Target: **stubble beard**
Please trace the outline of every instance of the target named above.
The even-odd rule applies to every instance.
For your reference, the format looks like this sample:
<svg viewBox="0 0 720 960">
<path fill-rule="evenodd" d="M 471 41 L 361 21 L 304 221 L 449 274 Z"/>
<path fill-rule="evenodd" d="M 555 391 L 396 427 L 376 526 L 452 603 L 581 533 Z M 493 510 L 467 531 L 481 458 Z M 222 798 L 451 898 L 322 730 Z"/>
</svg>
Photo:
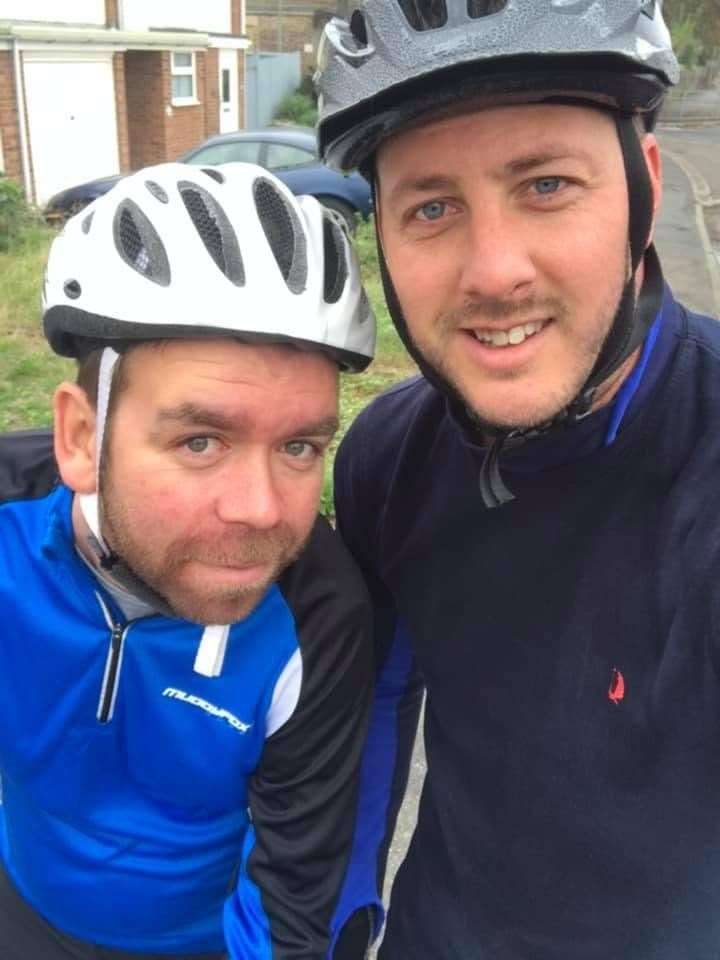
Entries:
<svg viewBox="0 0 720 960">
<path fill-rule="evenodd" d="M 554 323 L 566 324 L 569 312 L 564 303 L 556 298 L 533 298 L 517 304 L 487 298 L 472 300 L 459 309 L 440 313 L 433 326 L 434 334 L 431 342 L 424 342 L 408 332 L 415 351 L 433 371 L 447 394 L 462 407 L 470 420 L 482 433 L 491 435 L 497 432 L 533 430 L 550 422 L 564 411 L 580 393 L 593 370 L 612 329 L 623 293 L 621 288 L 617 294 L 607 298 L 600 307 L 592 325 L 597 334 L 588 333 L 578 338 L 572 366 L 560 384 L 543 386 L 543 394 L 512 416 L 506 417 L 490 403 L 478 402 L 462 384 L 447 360 L 444 346 L 459 328 L 471 321 L 516 320 L 517 324 L 541 315 L 552 317 Z M 523 377 L 523 372 L 512 371 L 505 378 L 506 384 Z"/>
<path fill-rule="evenodd" d="M 136 534 L 141 525 L 132 512 L 115 493 L 105 474 L 101 481 L 101 502 L 103 537 L 108 545 L 140 580 L 164 600 L 178 617 L 202 625 L 234 623 L 247 617 L 258 605 L 285 568 L 297 559 L 311 533 L 301 538 L 284 523 L 269 531 L 259 531 L 243 526 L 210 539 L 206 536 L 185 537 L 165 542 L 159 548 L 153 541 L 153 531 L 146 531 L 142 538 Z M 271 571 L 262 581 L 251 585 L 216 586 L 211 588 L 190 584 L 181 576 L 190 562 L 230 568 L 271 565 Z"/>
</svg>

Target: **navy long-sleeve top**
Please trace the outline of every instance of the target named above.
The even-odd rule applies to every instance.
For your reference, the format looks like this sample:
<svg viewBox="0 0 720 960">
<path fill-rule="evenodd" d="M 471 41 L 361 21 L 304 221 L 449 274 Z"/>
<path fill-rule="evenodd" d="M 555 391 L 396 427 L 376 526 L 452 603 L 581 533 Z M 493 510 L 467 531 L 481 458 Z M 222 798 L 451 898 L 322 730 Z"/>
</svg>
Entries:
<svg viewBox="0 0 720 960">
<path fill-rule="evenodd" d="M 340 451 L 336 472 L 338 526 L 365 573 L 374 595 L 380 678 L 365 762 L 355 858 L 373 848 L 382 865 L 400 794 L 422 679 L 427 692 L 425 734 L 428 768 L 414 840 L 395 883 L 381 958 L 394 960 L 718 960 L 720 948 L 720 325 L 688 313 L 667 294 L 639 375 L 616 403 L 566 430 L 524 443 L 501 457 L 502 477 L 517 499 L 494 511 L 483 506 L 478 481 L 484 451 L 480 440 L 455 420 L 444 397 L 421 378 L 398 386 L 372 404 L 355 423 Z"/>
</svg>

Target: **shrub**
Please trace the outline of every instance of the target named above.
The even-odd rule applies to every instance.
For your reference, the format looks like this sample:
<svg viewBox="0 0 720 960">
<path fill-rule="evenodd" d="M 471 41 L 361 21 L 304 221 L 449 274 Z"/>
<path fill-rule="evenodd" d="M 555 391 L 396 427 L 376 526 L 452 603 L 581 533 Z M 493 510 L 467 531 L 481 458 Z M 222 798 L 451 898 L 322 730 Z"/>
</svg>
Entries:
<svg viewBox="0 0 720 960">
<path fill-rule="evenodd" d="M 298 125 L 312 127 L 317 123 L 317 108 L 312 97 L 299 91 L 297 91 L 284 98 L 276 112 L 275 121 L 281 121 L 290 122 Z"/>
<path fill-rule="evenodd" d="M 0 252 L 7 252 L 19 245 L 25 232 L 34 219 L 20 186 L 15 182 L 0 175 Z"/>
</svg>

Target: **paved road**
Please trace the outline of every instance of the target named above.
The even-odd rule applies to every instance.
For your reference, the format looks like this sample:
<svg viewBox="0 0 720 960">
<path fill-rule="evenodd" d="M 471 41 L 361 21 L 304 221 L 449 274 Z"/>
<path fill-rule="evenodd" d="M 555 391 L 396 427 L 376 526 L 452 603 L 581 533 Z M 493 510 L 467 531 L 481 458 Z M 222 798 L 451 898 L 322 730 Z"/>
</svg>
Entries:
<svg viewBox="0 0 720 960">
<path fill-rule="evenodd" d="M 667 129 L 660 130 L 661 148 L 669 150 L 681 163 L 665 158 L 665 189 L 663 206 L 656 230 L 656 243 L 663 263 L 665 274 L 677 297 L 693 309 L 716 316 L 720 313 L 720 302 L 715 301 L 706 253 L 696 217 L 696 196 L 685 169 L 694 171 L 711 184 L 711 194 L 720 198 L 720 125 L 698 131 Z M 418 736 L 406 799 L 400 815 L 388 862 L 384 901 L 388 903 L 393 879 L 406 851 L 414 829 L 425 770 L 425 762 L 422 739 Z M 716 236 L 717 248 L 720 252 L 720 230 Z M 709 220 L 713 209 L 708 208 L 704 214 Z"/>
<path fill-rule="evenodd" d="M 699 119 L 720 118 L 720 89 L 716 86 L 710 89 L 702 90 L 687 90 L 680 94 L 676 94 L 670 98 L 663 110 L 663 119 L 670 121 L 681 121 L 685 122 Z"/>
<path fill-rule="evenodd" d="M 689 306 L 715 316 L 720 315 L 720 124 L 693 129 L 684 129 L 668 126 L 661 128 L 659 135 L 665 163 L 665 200 L 657 234 L 657 245 L 662 257 L 666 275 L 677 296 Z"/>
</svg>

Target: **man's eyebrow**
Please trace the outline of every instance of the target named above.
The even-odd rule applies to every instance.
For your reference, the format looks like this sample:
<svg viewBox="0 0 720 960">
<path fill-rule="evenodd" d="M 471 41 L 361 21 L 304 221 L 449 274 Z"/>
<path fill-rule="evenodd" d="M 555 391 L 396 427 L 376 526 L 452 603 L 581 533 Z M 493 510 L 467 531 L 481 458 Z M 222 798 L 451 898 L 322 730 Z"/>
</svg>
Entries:
<svg viewBox="0 0 720 960">
<path fill-rule="evenodd" d="M 320 421 L 304 425 L 293 429 L 292 431 L 293 435 L 302 436 L 333 437 L 339 428 L 339 421 L 337 417 L 332 416 L 324 418 Z"/>
<path fill-rule="evenodd" d="M 442 175 L 430 175 L 425 177 L 419 176 L 411 176 L 400 181 L 389 191 L 387 199 L 391 203 L 406 194 L 428 192 L 451 189 L 455 183 L 452 179 Z"/>
<path fill-rule="evenodd" d="M 548 164 L 560 161 L 574 160 L 586 163 L 591 162 L 591 155 L 582 150 L 570 149 L 564 146 L 551 147 L 552 146 L 509 161 L 504 167 L 504 171 L 513 175 L 521 175 Z"/>
<path fill-rule="evenodd" d="M 227 430 L 236 429 L 242 422 L 243 418 L 236 415 L 232 416 L 216 409 L 205 407 L 191 402 L 187 402 L 177 406 L 160 409 L 155 416 L 158 427 L 166 423 L 176 423 L 191 426 L 197 426 L 210 427 L 221 430 Z"/>
<path fill-rule="evenodd" d="M 170 423 L 193 427 L 211 428 L 226 432 L 241 430 L 250 423 L 251 418 L 245 414 L 230 414 L 190 402 L 186 402 L 175 407 L 164 408 L 157 412 L 156 421 L 158 427 Z M 320 420 L 294 426 L 289 432 L 292 436 L 307 436 L 332 437 L 339 428 L 338 418 L 333 415 Z"/>
</svg>

